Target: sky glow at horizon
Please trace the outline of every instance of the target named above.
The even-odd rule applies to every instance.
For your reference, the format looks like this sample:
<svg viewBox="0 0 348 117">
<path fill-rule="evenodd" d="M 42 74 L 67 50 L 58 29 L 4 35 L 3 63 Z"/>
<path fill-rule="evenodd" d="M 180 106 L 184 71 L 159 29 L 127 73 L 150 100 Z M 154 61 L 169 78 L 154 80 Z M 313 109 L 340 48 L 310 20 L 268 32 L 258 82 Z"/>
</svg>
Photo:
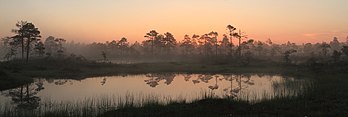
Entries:
<svg viewBox="0 0 348 117">
<path fill-rule="evenodd" d="M 14 29 L 17 21 L 24 20 L 32 22 L 39 28 L 44 39 L 51 35 L 51 36 L 64 38 L 69 41 L 82 42 L 102 42 L 120 39 L 125 36 L 130 42 L 141 41 L 145 40 L 144 35 L 151 30 L 155 30 L 160 33 L 170 32 L 175 36 L 178 41 L 182 40 L 185 34 L 191 35 L 196 34 L 200 35 L 214 31 L 219 32 L 219 39 L 221 39 L 223 34 L 227 33 L 226 26 L 230 24 L 240 29 L 247 34 L 249 38 L 264 41 L 270 38 L 277 43 L 284 43 L 288 41 L 299 43 L 331 41 L 334 37 L 338 37 L 340 41 L 345 41 L 348 34 L 348 1 L 346 0 L 58 0 L 54 1 L 42 0 L 0 0 L 0 37 L 12 36 L 11 29 Z"/>
</svg>

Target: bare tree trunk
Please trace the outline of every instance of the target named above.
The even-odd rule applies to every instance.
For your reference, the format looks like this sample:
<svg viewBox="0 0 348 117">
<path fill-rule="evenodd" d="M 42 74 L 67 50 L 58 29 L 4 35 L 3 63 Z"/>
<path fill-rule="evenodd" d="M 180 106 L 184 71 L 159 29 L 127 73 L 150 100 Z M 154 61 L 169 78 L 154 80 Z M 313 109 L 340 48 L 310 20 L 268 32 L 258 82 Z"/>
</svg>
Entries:
<svg viewBox="0 0 348 117">
<path fill-rule="evenodd" d="M 231 41 L 230 45 L 231 43 L 230 47 L 231 45 L 230 49 L 230 53 L 228 54 L 232 55 L 233 49 L 233 38 L 232 33 L 233 35 L 233 31 L 230 31 L 230 41 Z"/>
<path fill-rule="evenodd" d="M 26 63 L 28 63 L 29 59 L 30 45 L 30 38 L 28 38 L 27 43 L 27 48 L 26 52 L 27 50 L 26 57 Z"/>
<path fill-rule="evenodd" d="M 216 58 L 218 56 L 218 44 L 216 39 L 216 43 L 215 43 L 215 50 L 216 52 L 215 53 L 216 54 Z M 216 38 L 217 39 L 217 38 Z"/>
<path fill-rule="evenodd" d="M 242 49 L 241 44 L 242 34 L 240 29 L 239 31 L 239 39 L 238 37 L 239 41 L 239 46 L 238 44 L 239 48 L 238 46 L 239 51 L 239 55 L 241 58 L 242 54 Z"/>
<path fill-rule="evenodd" d="M 239 52 L 239 56 L 242 56 L 241 48 L 242 50 L 241 45 L 241 38 L 239 38 L 239 44 L 238 48 Z"/>
<path fill-rule="evenodd" d="M 24 47 L 25 49 L 24 44 L 24 38 L 21 38 L 22 43 L 21 41 L 22 53 L 22 60 L 24 60 L 24 51 L 25 51 Z"/>
<path fill-rule="evenodd" d="M 153 58 L 154 55 L 154 51 L 153 53 L 154 48 L 153 50 L 154 46 L 154 37 L 151 42 L 152 42 L 151 49 L 151 55 Z"/>
</svg>

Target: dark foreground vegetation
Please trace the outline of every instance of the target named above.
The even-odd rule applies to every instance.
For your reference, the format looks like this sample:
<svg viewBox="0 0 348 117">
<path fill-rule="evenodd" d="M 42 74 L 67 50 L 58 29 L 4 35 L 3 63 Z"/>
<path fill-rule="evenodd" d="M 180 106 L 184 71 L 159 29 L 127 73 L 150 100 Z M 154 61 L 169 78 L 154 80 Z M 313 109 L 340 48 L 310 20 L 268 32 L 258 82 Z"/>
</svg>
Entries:
<svg viewBox="0 0 348 117">
<path fill-rule="evenodd" d="M 126 38 L 104 43 L 81 44 L 77 43 L 66 43 L 66 39 L 49 37 L 43 43 L 40 39 L 40 31 L 32 23 L 24 22 L 19 22 L 14 32 L 15 36 L 3 38 L 0 54 L 4 59 L 0 64 L 0 90 L 11 89 L 32 82 L 34 78 L 82 79 L 87 77 L 117 75 L 173 72 L 178 73 L 252 73 L 275 74 L 315 80 L 315 85 L 303 94 L 291 97 L 276 97 L 275 99 L 252 103 L 231 98 L 219 99 L 209 96 L 191 103 L 181 102 L 174 102 L 167 105 L 163 105 L 154 101 L 140 107 L 130 104 L 102 113 L 97 112 L 92 114 L 87 110 L 77 110 L 77 116 L 89 116 L 93 115 L 106 116 L 348 116 L 348 93 L 348 78 L 348 42 L 339 42 L 336 37 L 329 43 L 324 42 L 313 44 L 309 43 L 300 45 L 294 43 L 276 44 L 269 40 L 265 42 L 248 39 L 246 35 L 232 26 L 228 25 L 229 34 L 224 35 L 219 42 L 217 31 L 201 35 L 185 36 L 182 42 L 177 42 L 173 35 L 169 32 L 162 35 L 153 30 L 145 35 L 146 40 L 140 43 L 129 44 Z M 25 116 L 76 116 L 66 112 L 70 109 L 63 108 L 62 111 L 50 113 L 33 113 Z M 237 45 L 233 44 L 233 40 L 239 41 Z M 12 115 L 10 110 L 5 116 Z"/>
</svg>

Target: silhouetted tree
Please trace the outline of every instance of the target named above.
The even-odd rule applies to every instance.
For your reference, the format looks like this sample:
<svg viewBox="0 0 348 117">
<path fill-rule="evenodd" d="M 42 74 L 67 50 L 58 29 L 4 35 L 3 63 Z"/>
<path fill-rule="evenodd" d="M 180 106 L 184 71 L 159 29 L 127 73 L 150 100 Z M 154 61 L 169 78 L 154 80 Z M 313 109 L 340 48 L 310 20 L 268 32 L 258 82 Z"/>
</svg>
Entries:
<svg viewBox="0 0 348 117">
<path fill-rule="evenodd" d="M 242 56 L 242 47 L 241 46 L 242 38 L 247 38 L 247 35 L 244 35 L 241 31 L 240 29 L 239 32 L 240 33 L 235 33 L 234 32 L 233 37 L 237 38 L 239 43 L 238 46 L 238 55 L 241 56 Z"/>
<path fill-rule="evenodd" d="M 200 36 L 196 35 L 192 36 L 197 38 L 198 46 L 197 44 L 198 48 L 197 46 L 199 53 L 199 55 L 207 54 L 205 52 L 206 48 L 205 50 L 205 45 L 206 41 L 204 35 Z"/>
<path fill-rule="evenodd" d="M 46 55 L 50 56 L 55 53 L 57 49 L 56 50 L 57 47 L 56 46 L 55 37 L 51 36 L 47 37 L 44 43 L 44 44 L 46 51 Z"/>
<path fill-rule="evenodd" d="M 194 43 L 195 43 L 193 39 L 191 39 L 189 35 L 185 35 L 183 41 L 180 45 L 180 47 L 183 47 L 183 54 L 186 56 L 192 54 L 193 54 L 194 49 L 195 47 Z"/>
<path fill-rule="evenodd" d="M 266 42 L 268 45 L 272 45 L 273 43 L 271 39 L 269 37 L 266 41 Z"/>
<path fill-rule="evenodd" d="M 292 54 L 298 51 L 295 50 L 293 49 L 290 50 L 288 50 L 284 52 L 284 57 L 285 63 L 290 64 L 291 63 L 290 56 Z"/>
<path fill-rule="evenodd" d="M 230 25 L 228 25 L 227 28 L 229 30 L 230 42 L 233 46 L 233 42 L 234 32 L 236 29 L 234 26 Z M 231 47 L 231 54 L 232 52 L 232 45 Z"/>
<path fill-rule="evenodd" d="M 144 55 L 152 55 L 153 51 L 152 53 L 152 44 L 151 40 L 146 40 L 142 42 L 141 47 L 142 45 L 142 50 L 144 51 Z"/>
<path fill-rule="evenodd" d="M 343 46 L 344 47 L 340 50 L 347 56 L 348 56 L 348 46 Z"/>
<path fill-rule="evenodd" d="M 264 44 L 260 41 L 257 41 L 256 44 L 256 49 L 258 56 L 262 56 L 264 54 L 261 52 L 264 52 L 264 47 L 263 49 Z"/>
<path fill-rule="evenodd" d="M 22 22 L 18 22 L 16 25 L 18 29 L 14 29 L 13 32 L 18 35 L 15 35 L 13 38 L 21 41 L 22 49 L 22 57 L 23 59 L 24 51 L 24 45 L 27 45 L 25 46 L 26 52 L 26 62 L 28 62 L 29 58 L 29 54 L 31 47 L 30 47 L 32 42 L 35 41 L 35 42 L 38 41 L 41 36 L 40 35 L 40 31 L 35 26 L 33 23 L 29 23 L 25 21 L 20 21 Z"/>
<path fill-rule="evenodd" d="M 305 55 L 306 55 L 310 56 L 313 52 L 314 53 L 313 45 L 310 43 L 306 43 L 304 46 L 303 50 Z"/>
<path fill-rule="evenodd" d="M 121 40 L 117 42 L 117 45 L 118 47 L 121 51 L 121 56 L 124 56 L 126 52 L 127 47 L 128 49 L 129 43 L 127 40 L 128 39 L 124 37 L 122 38 L 121 39 Z"/>
<path fill-rule="evenodd" d="M 25 24 L 26 26 L 27 22 L 25 21 L 19 21 L 21 22 L 17 22 L 16 25 L 16 27 L 19 29 L 13 29 L 12 32 L 16 34 L 18 34 L 12 37 L 14 41 L 15 42 L 20 44 L 21 46 L 21 54 L 22 60 L 24 60 L 25 44 L 24 30 L 22 29 Z"/>
<path fill-rule="evenodd" d="M 213 44 L 214 44 L 215 48 L 215 55 L 217 58 L 218 52 L 218 41 L 217 36 L 218 38 L 218 32 L 215 32 L 213 31 L 207 34 L 210 36 L 213 36 L 211 37 L 210 37 Z"/>
<path fill-rule="evenodd" d="M 102 56 L 105 63 L 107 61 L 107 57 L 105 51 L 102 51 Z"/>
<path fill-rule="evenodd" d="M 46 55 L 51 56 L 51 55 L 62 56 L 65 51 L 65 49 L 64 45 L 66 41 L 65 39 L 61 38 L 56 38 L 52 36 L 50 36 L 47 38 L 46 39 L 44 43 L 46 50 Z"/>
<path fill-rule="evenodd" d="M 45 50 L 44 44 L 40 41 L 35 45 L 35 48 L 33 49 L 35 49 L 37 54 L 42 57 L 45 53 L 44 49 Z"/>
<path fill-rule="evenodd" d="M 131 45 L 130 48 L 130 53 L 134 56 L 132 57 L 136 57 L 140 55 L 141 55 L 141 50 L 142 52 L 143 48 L 140 43 L 136 41 L 136 42 Z"/>
<path fill-rule="evenodd" d="M 2 38 L 1 41 L 3 41 L 3 46 L 1 50 L 7 50 L 7 52 L 4 57 L 6 60 L 10 60 L 11 58 L 15 57 L 17 53 L 17 49 L 20 44 L 20 41 L 16 40 L 17 39 L 13 39 L 10 37 L 4 37 L 6 38 Z"/>
<path fill-rule="evenodd" d="M 278 53 L 280 55 L 281 52 L 280 51 L 281 48 L 280 45 L 275 45 L 275 44 L 271 46 L 270 55 L 272 57 L 276 56 Z"/>
<path fill-rule="evenodd" d="M 60 38 L 58 38 L 55 40 L 57 44 L 58 50 L 57 49 L 58 56 L 63 56 L 64 51 L 65 53 L 65 47 L 64 49 L 63 45 L 66 41 L 67 40 Z"/>
<path fill-rule="evenodd" d="M 232 53 L 232 43 L 230 43 L 228 38 L 227 35 L 226 36 L 224 33 L 223 38 L 221 42 L 222 53 L 223 55 L 227 55 Z"/>
<path fill-rule="evenodd" d="M 192 36 L 192 41 L 194 42 L 193 45 L 196 46 L 197 46 L 197 42 L 200 36 L 195 34 Z"/>
<path fill-rule="evenodd" d="M 85 56 L 91 56 L 89 57 L 99 58 L 101 53 L 101 51 L 106 51 L 104 52 L 108 53 L 108 56 L 112 56 L 111 49 L 109 46 L 109 42 L 105 42 L 107 43 L 93 43 L 85 46 L 88 48 L 83 48 L 86 52 Z"/>
<path fill-rule="evenodd" d="M 177 43 L 176 39 L 174 37 L 171 33 L 168 32 L 164 34 L 164 37 L 162 41 L 164 48 L 165 49 L 167 54 L 170 54 L 171 50 L 174 49 Z"/>
<path fill-rule="evenodd" d="M 340 42 L 339 42 L 337 37 L 334 37 L 332 41 L 330 42 L 330 46 L 332 50 L 340 51 L 339 50 L 341 49 Z"/>
<path fill-rule="evenodd" d="M 106 43 L 107 47 L 107 49 L 109 49 L 112 56 L 113 54 L 114 58 L 118 53 L 117 54 L 118 47 L 117 43 L 119 43 L 115 40 L 110 41 L 112 42 Z M 101 46 L 102 46 L 102 44 L 98 44 Z"/>
<path fill-rule="evenodd" d="M 240 45 L 240 48 L 246 51 L 247 52 L 242 53 L 243 57 L 242 55 L 241 58 L 240 57 L 242 64 L 247 65 L 249 65 L 250 62 L 252 57 L 252 52 L 249 50 L 254 46 L 253 44 L 254 40 L 252 39 L 249 40 L 244 42 Z"/>
<path fill-rule="evenodd" d="M 336 50 L 334 50 L 332 56 L 333 59 L 336 64 L 339 60 L 342 54 L 342 53 Z"/>
<path fill-rule="evenodd" d="M 329 50 L 328 49 L 332 47 L 328 44 L 324 42 L 320 45 L 320 47 L 322 50 L 322 54 L 324 57 L 328 55 L 327 54 Z"/>
<path fill-rule="evenodd" d="M 157 36 L 159 33 L 154 30 L 152 30 L 148 33 L 146 33 L 146 35 L 144 37 L 148 38 L 151 43 L 151 53 L 153 56 L 154 52 L 153 54 L 154 45 L 154 41 Z"/>
<path fill-rule="evenodd" d="M 164 46 L 165 46 L 164 40 L 165 36 L 161 34 L 160 34 L 156 36 L 154 41 L 154 45 L 155 51 L 154 49 L 155 54 L 159 54 L 158 55 L 165 53 L 163 52 L 165 48 Z"/>
<path fill-rule="evenodd" d="M 214 53 L 213 50 L 213 46 L 214 46 L 216 42 L 215 43 L 214 38 L 209 36 L 209 34 L 205 34 L 201 36 L 200 36 L 199 40 L 201 41 L 199 41 L 200 45 L 200 49 L 203 49 L 203 52 L 206 57 Z"/>
</svg>

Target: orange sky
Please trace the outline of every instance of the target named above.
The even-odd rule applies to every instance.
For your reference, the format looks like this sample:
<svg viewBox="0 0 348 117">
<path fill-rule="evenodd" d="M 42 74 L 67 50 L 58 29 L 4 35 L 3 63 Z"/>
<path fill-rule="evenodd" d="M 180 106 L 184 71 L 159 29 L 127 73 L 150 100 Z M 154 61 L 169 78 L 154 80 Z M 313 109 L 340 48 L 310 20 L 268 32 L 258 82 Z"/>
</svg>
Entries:
<svg viewBox="0 0 348 117">
<path fill-rule="evenodd" d="M 26 0 L 0 0 L 0 37 L 9 36 L 13 35 L 10 31 L 14 28 L 17 21 L 26 20 L 34 23 L 41 31 L 44 38 L 50 35 L 67 39 L 69 41 L 73 40 L 76 42 L 103 42 L 115 39 L 117 40 L 123 37 L 127 37 L 131 42 L 144 40 L 144 35 L 149 31 L 154 29 L 161 33 L 169 32 L 173 33 L 177 40 L 181 40 L 185 34 L 204 34 L 213 31 L 219 32 L 221 38 L 223 34 L 227 32 L 225 27 L 230 24 L 244 31 L 251 38 L 264 41 L 269 38 L 278 43 L 283 43 L 289 40 L 296 43 L 315 42 L 330 41 L 335 36 L 344 42 L 348 34 L 348 13 L 347 0 L 267 0 L 97 0 L 61 0 L 57 1 L 39 0 L 32 1 Z"/>
</svg>

